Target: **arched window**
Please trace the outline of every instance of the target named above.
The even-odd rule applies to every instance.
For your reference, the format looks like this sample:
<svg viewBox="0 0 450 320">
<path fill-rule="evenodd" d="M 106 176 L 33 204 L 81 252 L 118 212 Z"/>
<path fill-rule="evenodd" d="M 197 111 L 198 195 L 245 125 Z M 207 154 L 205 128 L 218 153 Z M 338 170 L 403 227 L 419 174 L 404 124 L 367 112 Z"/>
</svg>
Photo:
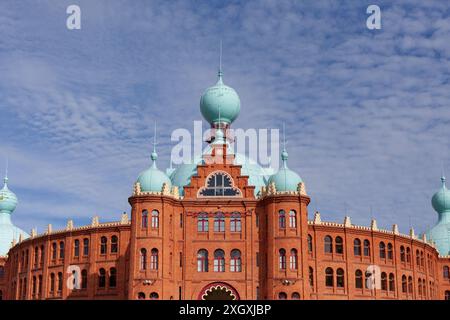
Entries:
<svg viewBox="0 0 450 320">
<path fill-rule="evenodd" d="M 406 258 L 405 253 L 405 248 L 404 246 L 400 246 L 400 260 L 403 262 L 405 262 Z"/>
<path fill-rule="evenodd" d="M 445 291 L 445 300 L 450 300 L 450 290 L 446 290 L 448 291 Z"/>
<path fill-rule="evenodd" d="M 223 250 L 219 249 L 216 249 L 214 253 L 214 271 L 217 272 L 225 272 L 225 258 L 224 260 L 225 255 Z"/>
<path fill-rule="evenodd" d="M 286 253 L 285 249 L 280 249 L 279 252 L 279 269 L 281 270 L 285 270 L 286 268 Z"/>
<path fill-rule="evenodd" d="M 314 271 L 312 267 L 309 267 L 309 283 L 311 288 L 315 287 L 314 286 Z"/>
<path fill-rule="evenodd" d="M 359 289 L 362 289 L 363 287 L 363 275 L 361 270 L 356 270 L 355 273 L 355 287 Z"/>
<path fill-rule="evenodd" d="M 281 300 L 286 300 L 287 298 L 287 294 L 284 292 L 280 292 L 278 295 L 278 299 Z"/>
<path fill-rule="evenodd" d="M 331 236 L 326 235 L 324 239 L 324 249 L 325 253 L 332 253 L 333 251 L 333 241 L 331 237 Z"/>
<path fill-rule="evenodd" d="M 159 297 L 158 293 L 154 292 L 151 292 L 149 296 L 150 300 L 158 300 L 159 298 Z"/>
<path fill-rule="evenodd" d="M 420 264 L 423 268 L 425 266 L 424 257 L 424 253 L 422 250 L 420 253 Z"/>
<path fill-rule="evenodd" d="M 387 291 L 387 274 L 384 272 L 382 272 L 381 275 L 381 290 Z"/>
<path fill-rule="evenodd" d="M 143 247 L 140 251 L 140 270 L 146 270 L 147 262 L 147 250 L 144 248 Z"/>
<path fill-rule="evenodd" d="M 225 221 L 224 214 L 221 212 L 216 212 L 214 218 L 214 232 L 224 232 L 225 230 Z"/>
<path fill-rule="evenodd" d="M 83 241 L 83 256 L 88 256 L 89 254 L 89 240 L 88 238 L 84 238 Z"/>
<path fill-rule="evenodd" d="M 336 236 L 335 243 L 336 253 L 339 254 L 343 254 L 343 240 L 339 235 L 337 238 Z"/>
<path fill-rule="evenodd" d="M 366 239 L 364 241 L 364 256 L 368 257 L 369 255 L 370 257 L 370 241 Z"/>
<path fill-rule="evenodd" d="M 55 275 L 56 274 L 52 273 L 50 275 L 50 293 L 54 293 L 55 289 Z"/>
<path fill-rule="evenodd" d="M 39 248 L 36 246 L 34 249 L 34 268 L 37 268 L 38 267 L 39 259 Z"/>
<path fill-rule="evenodd" d="M 159 228 L 159 212 L 157 210 L 153 210 L 151 214 L 151 227 L 154 228 Z"/>
<path fill-rule="evenodd" d="M 402 291 L 403 293 L 407 293 L 407 278 L 404 274 L 402 277 Z"/>
<path fill-rule="evenodd" d="M 239 250 L 235 249 L 231 251 L 230 272 L 241 272 L 241 253 Z"/>
<path fill-rule="evenodd" d="M 207 181 L 206 186 L 201 188 L 198 193 L 200 197 L 205 197 L 226 196 L 228 197 L 233 196 L 241 196 L 241 191 L 235 187 L 232 178 L 227 173 L 223 172 L 217 172 L 209 176 Z"/>
<path fill-rule="evenodd" d="M 300 300 L 300 294 L 297 292 L 293 292 L 291 296 L 291 299 L 294 300 Z"/>
<path fill-rule="evenodd" d="M 379 255 L 381 259 L 385 259 L 386 257 L 386 246 L 384 242 L 380 242 L 379 247 Z"/>
<path fill-rule="evenodd" d="M 141 216 L 141 228 L 147 228 L 148 226 L 148 212 L 147 210 L 143 210 Z"/>
<path fill-rule="evenodd" d="M 355 239 L 354 240 L 354 255 L 357 256 L 361 256 L 362 251 L 361 250 L 361 240 L 357 238 Z"/>
<path fill-rule="evenodd" d="M 284 210 L 280 210 L 278 215 L 279 227 L 281 229 L 285 229 L 286 227 L 286 215 Z"/>
<path fill-rule="evenodd" d="M 393 245 L 390 243 L 388 243 L 387 248 L 387 256 L 389 260 L 393 260 Z"/>
<path fill-rule="evenodd" d="M 150 269 L 153 270 L 158 270 L 158 266 L 159 254 L 158 249 L 154 248 L 151 251 L 150 265 Z"/>
<path fill-rule="evenodd" d="M 293 270 L 297 270 L 298 268 L 298 254 L 296 249 L 291 249 L 290 254 L 290 269 Z"/>
<path fill-rule="evenodd" d="M 395 291 L 395 278 L 393 273 L 390 273 L 389 276 L 389 291 Z"/>
<path fill-rule="evenodd" d="M 208 218 L 208 214 L 206 213 L 202 213 L 198 215 L 197 228 L 198 232 L 206 232 L 210 229 L 208 227 L 209 223 Z"/>
<path fill-rule="evenodd" d="M 45 254 L 45 250 L 44 245 L 41 245 L 40 250 L 40 265 L 42 266 L 44 262 Z"/>
<path fill-rule="evenodd" d="M 422 296 L 422 281 L 420 277 L 418 280 L 418 295 L 421 296 Z"/>
<path fill-rule="evenodd" d="M 311 253 L 313 252 L 313 243 L 312 239 L 313 240 L 311 235 L 309 234 L 308 233 L 307 242 L 308 248 L 308 252 Z"/>
<path fill-rule="evenodd" d="M 333 287 L 334 285 L 334 277 L 333 273 L 334 273 L 332 268 L 328 267 L 325 271 L 325 285 L 328 287 Z"/>
<path fill-rule="evenodd" d="M 139 292 L 138 295 L 138 300 L 145 300 L 145 293 L 141 292 Z"/>
<path fill-rule="evenodd" d="M 289 227 L 292 228 L 296 228 L 297 226 L 297 218 L 296 211 L 294 210 L 290 210 L 289 215 Z"/>
<path fill-rule="evenodd" d="M 444 266 L 443 269 L 443 275 L 444 279 L 450 279 L 450 270 L 449 266 Z"/>
<path fill-rule="evenodd" d="M 4 277 L 5 271 L 4 270 L 4 266 L 0 266 L 0 279 Z"/>
<path fill-rule="evenodd" d="M 62 240 L 59 244 L 59 257 L 60 259 L 64 259 L 65 253 L 64 241 L 63 243 Z"/>
<path fill-rule="evenodd" d="M 345 284 L 344 271 L 343 269 L 339 268 L 338 268 L 336 272 L 337 278 L 337 287 L 343 288 Z"/>
<path fill-rule="evenodd" d="M 74 257 L 79 257 L 80 251 L 80 241 L 77 239 L 75 239 L 74 242 Z"/>
<path fill-rule="evenodd" d="M 104 235 L 102 238 L 101 236 L 100 249 L 100 254 L 104 254 L 103 255 L 107 253 L 107 239 Z"/>
<path fill-rule="evenodd" d="M 38 294 L 41 295 L 42 295 L 42 289 L 43 285 L 42 280 L 42 275 L 39 275 L 38 278 Z"/>
<path fill-rule="evenodd" d="M 419 266 L 420 266 L 420 254 L 419 250 L 416 250 L 416 265 Z"/>
<path fill-rule="evenodd" d="M 204 249 L 202 249 L 198 251 L 197 256 L 197 271 L 200 272 L 208 272 L 208 251 Z"/>
<path fill-rule="evenodd" d="M 105 288 L 106 284 L 106 270 L 103 268 L 102 267 L 99 271 L 98 278 L 98 287 L 101 288 Z"/>
<path fill-rule="evenodd" d="M 118 237 L 114 235 L 114 236 L 111 237 L 111 253 L 117 253 L 118 251 Z"/>
<path fill-rule="evenodd" d="M 406 259 L 407 263 L 410 263 L 411 261 L 411 252 L 409 247 L 407 247 L 406 250 Z"/>
<path fill-rule="evenodd" d="M 230 231 L 233 232 L 241 232 L 241 214 L 237 212 L 231 215 L 230 224 Z"/>
<path fill-rule="evenodd" d="M 116 287 L 117 279 L 117 269 L 115 268 L 110 268 L 109 277 L 109 286 L 110 288 L 114 288 Z"/>
<path fill-rule="evenodd" d="M 63 277 L 62 272 L 59 272 L 58 275 L 58 292 L 61 292 L 63 287 Z"/>
<path fill-rule="evenodd" d="M 83 290 L 87 289 L 88 274 L 86 269 L 83 269 L 81 273 L 81 289 Z"/>
<path fill-rule="evenodd" d="M 408 292 L 411 294 L 413 294 L 413 281 L 411 276 L 409 276 L 408 279 Z"/>
<path fill-rule="evenodd" d="M 35 298 L 37 287 L 37 280 L 36 276 L 33 276 L 32 281 L 32 294 L 33 298 Z"/>
<path fill-rule="evenodd" d="M 52 260 L 56 260 L 57 256 L 57 244 L 58 243 L 54 242 L 52 244 Z"/>
</svg>

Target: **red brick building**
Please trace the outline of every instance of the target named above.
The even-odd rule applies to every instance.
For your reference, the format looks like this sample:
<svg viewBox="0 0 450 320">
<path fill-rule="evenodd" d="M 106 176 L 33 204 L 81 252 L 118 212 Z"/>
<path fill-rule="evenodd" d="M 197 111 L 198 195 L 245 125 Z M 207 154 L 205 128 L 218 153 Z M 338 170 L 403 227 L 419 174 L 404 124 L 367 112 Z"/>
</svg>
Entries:
<svg viewBox="0 0 450 320">
<path fill-rule="evenodd" d="M 239 100 L 233 89 L 224 85 L 220 73 L 218 83 L 206 91 L 201 102 L 202 113 L 215 130 L 215 139 L 210 145 L 210 151 L 203 154 L 201 161 L 195 163 L 188 179 L 180 184 L 175 183 L 181 171 L 167 175 L 156 168 L 156 151 L 152 153 L 153 165 L 139 176 L 129 200 L 131 207 L 131 222 L 125 213 L 119 222 L 100 223 L 96 217 L 89 226 L 75 227 L 70 220 L 64 230 L 52 230 L 51 225 L 44 234 L 38 235 L 33 231 L 29 237 L 14 243 L 5 257 L 0 258 L 0 294 L 2 299 L 269 299 L 450 299 L 450 256 L 441 256 L 432 241 L 415 236 L 413 229 L 409 235 L 400 234 L 396 225 L 390 230 L 379 230 L 375 220 L 367 227 L 353 225 L 348 217 L 341 223 L 322 222 L 319 213 L 315 212 L 313 220 L 308 220 L 308 206 L 310 199 L 301 178 L 287 168 L 287 151 L 282 152 L 283 167 L 266 181 L 266 185 L 256 186 L 248 168 L 237 160 L 238 155 L 229 151 L 226 130 L 239 112 Z"/>
</svg>

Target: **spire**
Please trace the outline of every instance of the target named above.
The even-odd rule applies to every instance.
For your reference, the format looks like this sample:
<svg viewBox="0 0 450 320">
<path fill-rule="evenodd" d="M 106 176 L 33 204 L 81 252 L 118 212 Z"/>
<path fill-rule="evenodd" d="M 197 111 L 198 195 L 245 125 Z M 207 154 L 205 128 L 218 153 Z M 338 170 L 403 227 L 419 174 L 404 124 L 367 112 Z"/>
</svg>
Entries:
<svg viewBox="0 0 450 320">
<path fill-rule="evenodd" d="M 220 48 L 219 59 L 219 63 L 218 78 L 217 85 L 222 85 L 223 83 L 223 78 L 222 80 L 223 75 L 222 68 L 222 40 L 220 40 Z"/>
<path fill-rule="evenodd" d="M 281 158 L 283 162 L 283 168 L 287 168 L 288 153 L 286 149 L 287 141 L 286 143 L 285 128 L 285 123 L 283 123 L 283 149 L 281 154 Z"/>
<path fill-rule="evenodd" d="M 445 189 L 446 187 L 446 179 L 444 175 L 441 176 L 442 188 Z"/>
<path fill-rule="evenodd" d="M 4 181 L 4 185 L 3 189 L 7 189 L 8 177 L 8 159 L 6 159 L 5 171 L 5 175 L 3 181 Z"/>
<path fill-rule="evenodd" d="M 156 150 L 157 141 L 156 138 L 157 130 L 156 121 L 155 119 L 154 125 L 154 129 L 153 146 L 153 150 L 151 154 L 152 166 L 152 168 L 156 168 L 156 161 L 158 156 Z"/>
</svg>

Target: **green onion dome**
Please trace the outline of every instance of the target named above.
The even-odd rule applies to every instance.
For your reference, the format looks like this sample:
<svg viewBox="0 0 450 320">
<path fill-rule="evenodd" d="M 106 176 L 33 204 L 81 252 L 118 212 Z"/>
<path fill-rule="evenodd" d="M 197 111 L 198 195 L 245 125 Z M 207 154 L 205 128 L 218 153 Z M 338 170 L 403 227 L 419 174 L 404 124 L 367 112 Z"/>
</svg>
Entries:
<svg viewBox="0 0 450 320">
<path fill-rule="evenodd" d="M 162 171 L 157 168 L 156 163 L 157 158 L 157 154 L 154 150 L 151 155 L 152 163 L 151 167 L 142 172 L 139 176 L 136 182 L 139 182 L 141 189 L 141 191 L 146 192 L 161 192 L 163 184 L 166 183 L 171 188 L 171 181 L 169 177 Z"/>
<path fill-rule="evenodd" d="M 222 79 L 223 73 L 219 70 L 217 83 L 213 86 L 208 88 L 202 96 L 200 102 L 200 109 L 203 116 L 210 124 L 218 123 L 220 122 L 230 124 L 238 117 L 240 110 L 240 100 L 238 95 L 234 89 L 224 84 Z"/>
<path fill-rule="evenodd" d="M 438 251 L 440 255 L 445 256 L 450 255 L 450 190 L 448 190 L 445 184 L 445 177 L 441 178 L 442 185 L 440 190 L 433 195 L 431 202 L 434 209 L 438 214 L 438 221 L 434 227 L 430 229 L 427 233 L 428 238 L 435 242 Z"/>
<path fill-rule="evenodd" d="M 297 191 L 298 185 L 302 180 L 300 176 L 296 173 L 288 168 L 287 165 L 288 154 L 286 150 L 282 150 L 281 157 L 283 164 L 279 171 L 270 177 L 268 181 L 268 185 L 274 183 L 277 191 Z"/>
<path fill-rule="evenodd" d="M 4 179 L 4 185 L 0 192 L 0 256 L 4 256 L 7 255 L 13 241 L 19 242 L 20 235 L 24 239 L 30 236 L 22 230 L 14 225 L 11 220 L 11 216 L 16 207 L 18 203 L 18 200 L 16 196 L 13 192 L 9 190 L 8 185 L 8 179 L 6 176 Z"/>
</svg>

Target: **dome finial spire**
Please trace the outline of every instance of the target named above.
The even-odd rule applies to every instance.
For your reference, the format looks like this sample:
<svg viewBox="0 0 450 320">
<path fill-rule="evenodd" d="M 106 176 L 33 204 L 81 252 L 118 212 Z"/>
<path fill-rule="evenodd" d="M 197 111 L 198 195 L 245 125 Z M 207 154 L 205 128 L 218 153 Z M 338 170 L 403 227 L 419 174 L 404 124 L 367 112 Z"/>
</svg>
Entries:
<svg viewBox="0 0 450 320">
<path fill-rule="evenodd" d="M 281 156 L 283 163 L 283 167 L 286 168 L 287 168 L 287 165 L 288 153 L 286 149 L 287 141 L 286 142 L 285 129 L 285 124 L 283 121 L 283 149 L 281 155 Z"/>
<path fill-rule="evenodd" d="M 222 40 L 220 40 L 220 44 L 219 61 L 218 79 L 217 85 L 218 84 L 220 85 L 223 84 L 223 78 L 222 80 L 223 75 L 222 66 Z"/>
<path fill-rule="evenodd" d="M 446 178 L 443 173 L 441 177 L 442 187 L 445 188 L 446 188 Z"/>
<path fill-rule="evenodd" d="M 7 187 L 8 179 L 8 167 L 9 163 L 8 162 L 8 158 L 6 158 L 5 170 L 4 183 L 4 187 Z"/>
<path fill-rule="evenodd" d="M 158 156 L 156 151 L 157 139 L 157 129 L 156 120 L 155 120 L 154 124 L 154 128 L 153 145 L 153 150 L 151 154 L 151 158 L 153 162 L 152 165 L 153 168 L 156 168 L 156 161 Z"/>
</svg>

